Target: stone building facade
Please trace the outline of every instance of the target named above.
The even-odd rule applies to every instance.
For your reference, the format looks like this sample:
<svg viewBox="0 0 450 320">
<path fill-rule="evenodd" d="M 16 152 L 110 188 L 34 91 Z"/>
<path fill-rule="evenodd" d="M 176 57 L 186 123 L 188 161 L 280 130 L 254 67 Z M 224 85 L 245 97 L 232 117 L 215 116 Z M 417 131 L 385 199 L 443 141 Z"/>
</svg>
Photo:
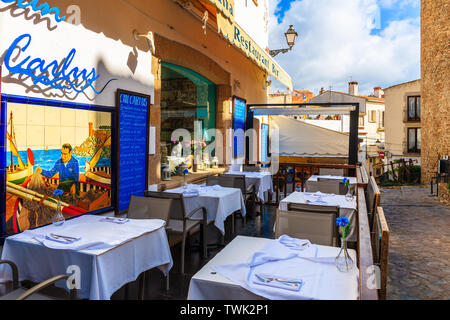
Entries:
<svg viewBox="0 0 450 320">
<path fill-rule="evenodd" d="M 421 13 L 421 67 L 422 91 L 422 182 L 426 184 L 430 182 L 431 178 L 437 171 L 437 167 L 438 157 L 450 155 L 450 23 L 450 1 L 446 0 L 422 0 Z M 441 199 L 448 200 L 449 196 L 449 186 L 446 184 L 440 184 Z"/>
</svg>

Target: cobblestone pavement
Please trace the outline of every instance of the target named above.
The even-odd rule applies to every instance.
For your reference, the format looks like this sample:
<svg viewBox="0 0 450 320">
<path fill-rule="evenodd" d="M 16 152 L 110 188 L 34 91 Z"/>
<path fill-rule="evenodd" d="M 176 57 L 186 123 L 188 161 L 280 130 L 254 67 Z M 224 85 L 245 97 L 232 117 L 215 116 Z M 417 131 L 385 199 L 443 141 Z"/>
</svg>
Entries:
<svg viewBox="0 0 450 320">
<path fill-rule="evenodd" d="M 381 205 L 384 210 L 390 231 L 388 280 L 387 291 L 387 300 L 448 300 L 450 296 L 450 207 L 442 204 L 435 198 L 430 196 L 429 188 L 419 187 L 403 187 L 399 189 L 381 189 Z"/>
</svg>

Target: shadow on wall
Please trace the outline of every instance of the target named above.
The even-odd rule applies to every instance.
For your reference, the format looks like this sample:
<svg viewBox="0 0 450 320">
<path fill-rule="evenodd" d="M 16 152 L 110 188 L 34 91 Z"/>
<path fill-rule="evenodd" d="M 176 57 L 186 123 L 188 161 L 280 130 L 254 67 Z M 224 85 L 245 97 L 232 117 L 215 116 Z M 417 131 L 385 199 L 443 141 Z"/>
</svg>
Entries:
<svg viewBox="0 0 450 320">
<path fill-rule="evenodd" d="M 57 22 L 52 19 L 52 16 L 41 17 L 40 12 L 35 12 L 29 7 L 23 9 L 18 7 L 16 3 L 12 3 L 5 7 L 0 8 L 0 13 L 9 12 L 13 18 L 17 18 L 23 16 L 25 20 L 29 21 L 33 21 L 34 25 L 37 25 L 41 23 L 46 23 L 48 31 L 54 31 L 57 27 Z"/>
</svg>

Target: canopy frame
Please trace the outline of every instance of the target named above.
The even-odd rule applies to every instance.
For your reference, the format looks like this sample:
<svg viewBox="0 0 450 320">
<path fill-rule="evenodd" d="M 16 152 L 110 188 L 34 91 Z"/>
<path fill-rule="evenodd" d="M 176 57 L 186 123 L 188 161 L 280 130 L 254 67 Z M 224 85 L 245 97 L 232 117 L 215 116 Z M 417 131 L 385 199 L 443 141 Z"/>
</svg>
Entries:
<svg viewBox="0 0 450 320">
<path fill-rule="evenodd" d="M 313 114 L 325 114 L 329 113 L 340 114 L 350 114 L 350 130 L 349 141 L 348 164 L 351 165 L 356 165 L 358 162 L 358 130 L 360 106 L 360 102 L 350 102 L 334 103 L 330 102 L 328 103 L 311 103 L 289 104 L 249 104 L 247 111 L 247 129 L 252 129 L 254 116 L 292 115 Z M 349 169 L 349 176 L 356 176 L 356 169 Z M 307 108 L 309 107 L 316 107 L 314 108 Z"/>
</svg>

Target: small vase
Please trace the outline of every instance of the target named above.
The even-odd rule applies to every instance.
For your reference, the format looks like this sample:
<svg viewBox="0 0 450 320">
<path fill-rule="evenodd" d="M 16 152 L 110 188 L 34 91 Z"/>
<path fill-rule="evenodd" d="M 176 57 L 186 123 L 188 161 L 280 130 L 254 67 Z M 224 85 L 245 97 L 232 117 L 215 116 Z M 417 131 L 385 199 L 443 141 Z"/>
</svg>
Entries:
<svg viewBox="0 0 450 320">
<path fill-rule="evenodd" d="M 64 224 L 65 220 L 64 216 L 62 215 L 62 211 L 60 199 L 59 201 L 58 199 L 56 212 L 55 214 L 52 221 L 52 224 L 56 226 L 61 226 Z"/>
<path fill-rule="evenodd" d="M 187 181 L 186 181 L 187 179 L 187 175 L 185 173 L 183 176 L 183 184 L 182 185 L 185 189 L 187 186 Z"/>
<path fill-rule="evenodd" d="M 345 196 L 347 201 L 352 201 L 353 199 L 353 194 L 351 188 L 351 186 L 348 186 L 347 188 L 347 192 Z"/>
<path fill-rule="evenodd" d="M 341 249 L 337 257 L 336 258 L 336 265 L 339 271 L 344 272 L 348 272 L 353 269 L 354 265 L 354 262 L 350 256 L 348 252 L 347 245 L 347 240 L 343 238 L 341 238 Z"/>
</svg>

